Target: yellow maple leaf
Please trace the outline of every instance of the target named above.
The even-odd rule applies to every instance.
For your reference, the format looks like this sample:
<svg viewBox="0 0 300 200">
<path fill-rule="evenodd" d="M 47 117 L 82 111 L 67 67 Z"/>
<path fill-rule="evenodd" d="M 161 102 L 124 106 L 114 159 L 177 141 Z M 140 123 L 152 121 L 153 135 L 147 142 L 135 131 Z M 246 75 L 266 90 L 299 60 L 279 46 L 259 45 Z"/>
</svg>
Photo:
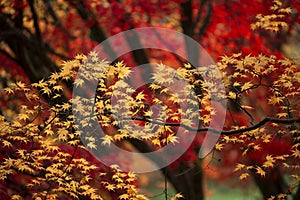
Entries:
<svg viewBox="0 0 300 200">
<path fill-rule="evenodd" d="M 292 150 L 293 154 L 292 155 L 296 158 L 300 158 L 300 152 L 297 148 L 294 150 Z"/>
<path fill-rule="evenodd" d="M 215 148 L 217 150 L 221 151 L 223 148 L 224 144 L 216 143 Z"/>
<path fill-rule="evenodd" d="M 254 85 L 250 82 L 246 82 L 245 84 L 241 86 L 241 90 L 244 91 L 249 89 Z"/>
<path fill-rule="evenodd" d="M 223 137 L 224 140 L 227 144 L 230 140 L 229 135 L 228 137 L 227 135 Z"/>
<path fill-rule="evenodd" d="M 136 100 L 140 101 L 145 99 L 145 95 L 142 90 L 141 92 L 139 92 L 135 98 Z"/>
<path fill-rule="evenodd" d="M 9 94 L 14 94 L 14 90 L 13 90 L 10 88 L 5 88 L 4 91 Z"/>
<path fill-rule="evenodd" d="M 50 96 L 52 92 L 50 88 L 46 87 L 43 87 L 41 91 L 44 93 L 42 94 L 48 94 L 46 95 Z"/>
<path fill-rule="evenodd" d="M 113 136 L 114 140 L 116 141 L 120 141 L 124 138 L 129 136 L 125 133 L 121 133 L 123 134 L 117 134 Z"/>
<path fill-rule="evenodd" d="M 253 107 L 245 105 L 241 105 L 242 108 L 251 110 L 255 109 Z"/>
<path fill-rule="evenodd" d="M 284 118 L 288 116 L 288 113 L 277 113 L 277 117 L 280 118 Z"/>
<path fill-rule="evenodd" d="M 244 180 L 248 178 L 249 176 L 249 174 L 248 173 L 244 173 L 240 175 L 239 178 L 240 180 Z"/>
<path fill-rule="evenodd" d="M 126 200 L 129 199 L 129 195 L 127 194 L 123 194 L 119 196 L 118 199 L 122 200 Z"/>
<path fill-rule="evenodd" d="M 238 171 L 244 168 L 246 166 L 244 164 L 238 163 L 237 162 L 236 168 L 235 166 L 234 172 L 237 171 Z"/>
<path fill-rule="evenodd" d="M 274 200 L 276 197 L 273 195 L 266 200 Z"/>
<path fill-rule="evenodd" d="M 58 92 L 63 90 L 63 87 L 60 85 L 55 85 L 53 88 L 54 91 L 58 91 Z"/>
<path fill-rule="evenodd" d="M 60 74 L 56 72 L 55 72 L 50 75 L 50 79 L 57 80 L 60 78 Z"/>
<path fill-rule="evenodd" d="M 153 83 L 151 83 L 149 87 L 150 89 L 155 90 L 159 89 L 162 87 L 160 85 Z"/>
<path fill-rule="evenodd" d="M 237 94 L 231 91 L 230 91 L 228 95 L 228 98 L 232 99 L 236 99 L 237 98 Z"/>
<path fill-rule="evenodd" d="M 83 79 L 79 78 L 78 78 L 74 81 L 74 85 L 77 87 L 80 87 L 81 86 L 85 83 Z"/>
<path fill-rule="evenodd" d="M 278 104 L 283 101 L 283 97 L 280 97 L 275 96 L 271 97 L 268 101 L 268 103 L 273 105 Z"/>
<path fill-rule="evenodd" d="M 4 147 L 8 146 L 6 147 L 12 147 L 12 145 L 9 141 L 3 140 L 2 143 Z"/>
<path fill-rule="evenodd" d="M 114 191 L 116 187 L 114 186 L 116 185 L 111 184 L 107 184 L 109 185 L 105 186 L 107 190 L 112 191 Z"/>
<path fill-rule="evenodd" d="M 156 145 L 160 147 L 161 145 L 161 140 L 160 142 L 159 138 L 154 138 L 156 139 L 151 140 L 152 144 Z"/>
<path fill-rule="evenodd" d="M 260 145 L 254 145 L 253 148 L 255 150 L 260 150 L 261 149 Z"/>
<path fill-rule="evenodd" d="M 64 103 L 62 106 L 62 110 L 65 111 L 66 111 L 72 106 L 68 103 Z"/>
<path fill-rule="evenodd" d="M 24 113 L 20 113 L 18 116 L 18 119 L 22 121 L 22 120 L 25 121 L 30 118 L 29 117 L 28 115 Z"/>
<path fill-rule="evenodd" d="M 169 135 L 168 136 L 166 142 L 169 143 L 171 142 L 173 144 L 178 143 L 177 137 L 178 139 L 178 137 L 172 134 L 171 134 Z"/>
<path fill-rule="evenodd" d="M 242 85 L 238 82 L 234 82 L 233 85 L 234 86 L 236 87 Z"/>
<path fill-rule="evenodd" d="M 46 129 L 44 132 L 48 135 L 50 136 L 55 134 L 54 133 L 53 130 L 49 129 Z"/>
<path fill-rule="evenodd" d="M 274 157 L 271 156 L 273 155 L 267 155 L 266 157 L 266 161 L 264 162 L 263 167 L 267 168 L 275 166 L 274 165 L 275 161 Z"/>
<path fill-rule="evenodd" d="M 19 81 L 15 83 L 17 84 L 16 85 L 20 88 L 24 88 L 25 87 L 25 83 L 21 82 L 23 81 Z"/>
<path fill-rule="evenodd" d="M 277 199 L 286 199 L 287 198 L 287 194 L 278 194 L 277 197 Z"/>
<path fill-rule="evenodd" d="M 111 142 L 113 141 L 113 137 L 108 135 L 106 135 L 102 138 L 103 142 L 102 140 L 102 145 L 106 145 L 110 146 Z"/>
<path fill-rule="evenodd" d="M 279 9 L 280 14 L 281 13 L 285 13 L 288 14 L 292 13 L 292 9 L 289 7 L 285 8 L 283 8 Z"/>
<path fill-rule="evenodd" d="M 148 198 L 146 196 L 142 195 L 137 195 L 132 199 L 135 200 L 148 200 Z"/>
<path fill-rule="evenodd" d="M 160 94 L 164 93 L 168 93 L 169 89 L 168 88 L 164 88 L 164 89 L 160 91 Z"/>
<path fill-rule="evenodd" d="M 266 173 L 261 167 L 257 166 L 256 169 L 256 173 L 264 177 L 266 174 Z"/>
<path fill-rule="evenodd" d="M 23 200 L 23 198 L 19 195 L 13 195 L 11 198 L 11 200 Z"/>
<path fill-rule="evenodd" d="M 176 199 L 184 198 L 184 197 L 181 193 L 177 193 L 175 196 Z"/>
</svg>

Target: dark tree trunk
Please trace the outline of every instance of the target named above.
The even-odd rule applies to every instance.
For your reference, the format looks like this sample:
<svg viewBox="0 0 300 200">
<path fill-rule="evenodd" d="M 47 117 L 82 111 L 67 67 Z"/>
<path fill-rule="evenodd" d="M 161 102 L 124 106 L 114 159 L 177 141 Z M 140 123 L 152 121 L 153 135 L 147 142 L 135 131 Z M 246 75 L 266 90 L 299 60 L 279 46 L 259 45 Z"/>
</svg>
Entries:
<svg viewBox="0 0 300 200">
<path fill-rule="evenodd" d="M 165 175 L 176 191 L 181 193 L 184 197 L 184 199 L 191 200 L 204 200 L 203 183 L 203 174 L 202 167 L 200 163 L 196 161 L 191 164 L 194 166 L 191 166 L 186 163 L 181 162 L 178 167 L 174 168 L 168 168 L 170 167 L 160 169 L 163 174 Z M 139 140 L 133 139 L 128 140 L 139 152 L 146 153 L 153 151 L 148 145 L 143 142 Z M 154 162 L 161 162 L 162 157 L 147 157 Z M 177 162 L 179 161 L 174 161 Z"/>
<path fill-rule="evenodd" d="M 186 163 L 181 163 L 179 167 L 177 168 L 172 169 L 168 169 L 167 174 L 166 172 L 167 177 L 173 185 L 173 187 L 177 190 L 175 191 L 181 192 L 184 197 L 184 199 L 193 200 L 202 200 L 204 199 L 203 186 L 203 174 L 201 165 L 199 163 L 195 162 L 193 167 L 191 169 L 191 166 L 187 166 Z M 164 173 L 167 170 L 163 169 Z"/>
<path fill-rule="evenodd" d="M 266 176 L 264 177 L 259 176 L 261 175 L 254 174 L 253 176 L 254 180 L 260 191 L 263 196 L 264 199 L 267 199 L 271 197 L 272 195 L 275 196 L 279 194 L 287 192 L 286 191 L 287 187 L 281 174 L 278 168 L 274 168 L 272 171 L 268 172 Z"/>
</svg>

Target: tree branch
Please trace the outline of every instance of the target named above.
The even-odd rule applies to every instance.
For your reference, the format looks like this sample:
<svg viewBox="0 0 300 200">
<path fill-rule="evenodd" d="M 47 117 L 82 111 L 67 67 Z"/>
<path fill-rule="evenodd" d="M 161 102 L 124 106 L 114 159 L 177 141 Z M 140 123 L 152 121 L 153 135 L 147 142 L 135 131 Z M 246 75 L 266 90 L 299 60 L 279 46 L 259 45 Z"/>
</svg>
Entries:
<svg viewBox="0 0 300 200">
<path fill-rule="evenodd" d="M 100 43 L 107 39 L 107 37 L 104 31 L 98 24 L 96 19 L 98 18 L 90 11 L 86 8 L 85 3 L 85 2 L 81 0 L 82 1 L 74 1 L 70 4 L 73 6 L 74 6 L 81 18 L 85 21 L 92 20 L 94 21 L 92 25 L 90 27 L 90 38 L 95 41 Z M 108 54 L 106 55 L 113 57 L 113 58 L 117 58 L 116 53 L 112 47 L 108 42 L 103 48 L 104 52 Z M 113 59 L 112 62 L 114 61 Z"/>
<path fill-rule="evenodd" d="M 55 23 L 55 26 L 68 36 L 71 39 L 75 39 L 75 37 L 65 28 L 63 26 L 57 15 L 54 10 L 51 4 L 51 1 L 49 0 L 44 0 L 44 1 L 47 6 L 47 10 Z"/>
<path fill-rule="evenodd" d="M 173 126 L 177 127 L 180 126 L 186 129 L 187 130 L 200 132 L 209 131 L 216 133 L 219 133 L 225 135 L 229 135 L 247 132 L 248 131 L 254 130 L 264 125 L 265 124 L 270 122 L 280 124 L 287 124 L 300 123 L 300 118 L 286 119 L 282 119 L 267 117 L 262 120 L 254 125 L 239 129 L 235 130 L 231 130 L 225 131 L 207 127 L 201 128 L 194 128 L 183 124 L 173 123 L 166 123 L 151 119 L 142 118 L 138 118 L 137 117 L 133 118 L 125 118 L 125 120 L 135 120 L 152 123 L 154 124 L 168 126 Z"/>
<path fill-rule="evenodd" d="M 193 37 L 194 33 L 193 21 L 192 8 L 192 1 L 190 0 L 187 1 L 180 4 L 181 8 L 181 21 L 180 19 L 182 30 L 183 28 L 183 33 L 191 37 Z"/>
<path fill-rule="evenodd" d="M 41 41 L 42 43 L 42 37 L 38 21 L 38 17 L 36 11 L 34 7 L 34 1 L 32 0 L 30 0 L 28 1 L 30 9 L 31 10 L 34 24 L 35 32 L 36 36 L 40 43 Z"/>
<path fill-rule="evenodd" d="M 203 35 L 209 24 L 210 20 L 210 19 L 212 15 L 213 8 L 211 3 L 208 3 L 207 8 L 208 8 L 207 13 L 203 21 L 203 23 L 199 30 L 198 35 L 201 36 Z"/>
<path fill-rule="evenodd" d="M 206 5 L 207 0 L 199 0 L 199 6 L 196 18 L 193 24 L 193 28 L 195 28 L 200 21 L 201 19 L 201 14 L 203 11 L 205 3 Z"/>
</svg>

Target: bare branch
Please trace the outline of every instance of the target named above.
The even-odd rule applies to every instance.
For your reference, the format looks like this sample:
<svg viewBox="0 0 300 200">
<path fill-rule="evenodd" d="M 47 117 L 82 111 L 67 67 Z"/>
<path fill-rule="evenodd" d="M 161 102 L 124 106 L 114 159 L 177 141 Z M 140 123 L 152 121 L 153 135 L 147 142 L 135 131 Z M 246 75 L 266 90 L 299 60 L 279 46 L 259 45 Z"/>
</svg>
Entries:
<svg viewBox="0 0 300 200">
<path fill-rule="evenodd" d="M 96 20 L 95 14 L 90 11 L 89 11 L 85 5 L 84 1 L 80 0 L 82 1 L 75 1 L 70 5 L 74 6 L 81 18 L 86 21 L 88 20 L 92 20 Z M 107 39 L 107 37 L 104 31 L 99 25 L 96 21 L 94 21 L 94 22 L 90 27 L 90 37 L 91 39 L 100 43 Z M 108 56 L 109 55 L 114 58 L 117 58 L 116 53 L 109 43 L 108 42 L 105 46 L 104 44 L 104 52 L 106 52 Z"/>
<path fill-rule="evenodd" d="M 54 10 L 51 4 L 51 1 L 49 0 L 44 0 L 44 1 L 47 6 L 47 10 L 54 21 L 55 22 L 55 26 L 68 36 L 71 39 L 75 39 L 75 37 L 65 28 L 63 26 L 57 15 Z"/>
<path fill-rule="evenodd" d="M 194 128 L 183 124 L 173 123 L 166 123 L 152 119 L 140 118 L 135 117 L 135 118 L 126 119 L 125 117 L 125 120 L 135 120 L 147 122 L 160 125 L 169 126 L 175 126 L 179 127 L 180 126 L 186 129 L 187 130 L 200 132 L 209 131 L 216 133 L 219 133 L 225 135 L 229 135 L 247 132 L 248 131 L 254 130 L 261 127 L 267 123 L 285 124 L 289 124 L 300 123 L 300 118 L 287 119 L 283 119 L 267 117 L 262 120 L 254 125 L 239 129 L 235 130 L 231 130 L 225 131 L 207 127 L 201 128 Z"/>
<path fill-rule="evenodd" d="M 198 35 L 201 36 L 203 35 L 209 24 L 210 20 L 210 19 L 212 15 L 213 8 L 211 3 L 208 3 L 207 8 L 207 10 L 208 8 L 207 13 L 203 21 L 203 23 L 199 30 Z"/>
<path fill-rule="evenodd" d="M 34 1 L 32 0 L 30 0 L 28 1 L 29 5 L 32 15 L 34 24 L 35 32 L 37 38 L 41 43 L 42 41 L 42 37 L 38 21 L 38 17 L 36 11 L 34 7 Z"/>
<path fill-rule="evenodd" d="M 199 0 L 199 6 L 196 18 L 193 24 L 194 29 L 199 22 L 200 22 L 201 18 L 201 14 L 203 11 L 205 3 L 206 5 L 207 0 Z"/>
<path fill-rule="evenodd" d="M 187 1 L 180 4 L 181 8 L 181 26 L 183 30 L 183 33 L 191 37 L 193 37 L 194 33 L 192 9 L 192 1 L 190 0 Z"/>
</svg>

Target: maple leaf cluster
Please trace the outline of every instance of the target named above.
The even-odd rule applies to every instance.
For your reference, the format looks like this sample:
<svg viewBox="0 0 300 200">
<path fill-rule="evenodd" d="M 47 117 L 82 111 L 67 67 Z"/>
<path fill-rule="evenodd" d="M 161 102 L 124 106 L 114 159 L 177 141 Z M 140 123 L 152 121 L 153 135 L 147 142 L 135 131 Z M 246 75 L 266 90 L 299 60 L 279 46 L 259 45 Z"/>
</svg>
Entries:
<svg viewBox="0 0 300 200">
<path fill-rule="evenodd" d="M 117 165 L 105 166 L 87 149 L 98 149 L 104 146 L 116 145 L 129 151 L 133 149 L 132 141 L 140 141 L 153 152 L 168 145 L 183 145 L 177 133 L 180 127 L 188 137 L 191 132 L 197 132 L 192 144 L 180 158 L 165 169 L 169 171 L 169 179 L 177 189 L 187 185 L 200 185 L 192 180 L 201 173 L 192 171 L 198 166 L 199 158 L 195 150 L 201 147 L 206 132 L 221 134 L 212 154 L 221 157 L 218 170 L 220 179 L 236 176 L 243 182 L 248 182 L 252 176 L 262 186 L 265 180 L 271 180 L 284 174 L 289 182 L 284 191 L 263 196 L 270 199 L 283 199 L 300 191 L 299 186 L 300 135 L 299 131 L 300 79 L 299 63 L 298 59 L 282 57 L 282 46 L 299 25 L 299 4 L 296 0 L 236 1 L 188 1 L 184 0 L 162 1 L 158 0 L 126 1 L 87 0 L 77 1 L 0 1 L 0 51 L 1 66 L 0 71 L 1 86 L 0 101 L 0 194 L 3 199 L 124 199 L 141 200 L 148 198 L 139 192 L 136 174 L 122 171 Z M 145 26 L 160 26 L 177 30 L 199 41 L 217 61 L 215 66 L 193 66 L 184 60 L 169 53 L 151 49 L 126 55 L 113 62 L 100 60 L 96 52 L 90 50 L 109 36 L 130 29 Z M 136 77 L 132 77 L 134 65 L 149 61 L 164 61 L 155 66 L 150 76 L 153 81 L 136 89 L 130 83 L 136 81 Z M 210 127 L 220 115 L 223 109 L 227 110 L 224 127 Z M 85 95 L 95 93 L 94 98 L 71 97 L 73 88 L 80 88 Z M 82 131 L 91 126 L 91 122 L 100 125 L 105 134 L 101 135 L 92 131 Z M 190 198 L 186 191 L 179 191 L 172 199 Z M 177 90 L 169 89 L 181 80 L 188 84 Z M 215 73 L 222 73 L 222 83 L 214 81 Z M 91 91 L 89 85 L 97 79 L 96 91 Z M 110 55 L 112 48 L 108 47 L 101 50 Z M 120 158 L 129 165 L 131 158 Z M 218 92 L 223 84 L 226 92 Z M 130 48 L 130 38 L 125 38 L 127 43 Z M 116 159 L 117 155 L 111 154 L 109 158 Z M 122 41 L 118 41 L 115 45 L 119 47 Z M 80 121 L 75 120 L 80 115 Z M 182 174 L 188 178 L 182 179 Z"/>
</svg>

